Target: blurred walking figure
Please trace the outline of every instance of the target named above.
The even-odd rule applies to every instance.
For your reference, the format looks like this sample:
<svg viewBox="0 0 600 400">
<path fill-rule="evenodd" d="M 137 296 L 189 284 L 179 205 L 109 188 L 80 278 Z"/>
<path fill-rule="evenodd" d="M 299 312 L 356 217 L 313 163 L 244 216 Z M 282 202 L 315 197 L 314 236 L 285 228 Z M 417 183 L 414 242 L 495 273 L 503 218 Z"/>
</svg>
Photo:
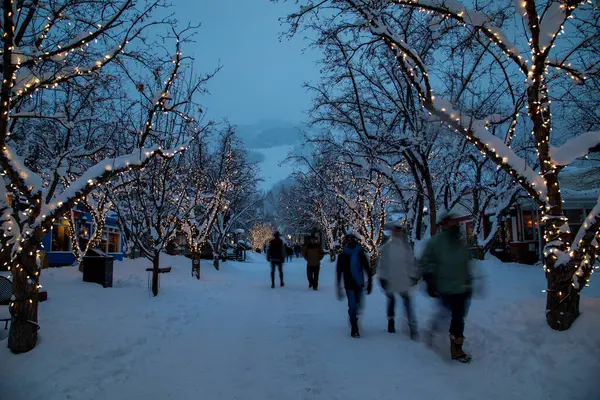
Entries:
<svg viewBox="0 0 600 400">
<path fill-rule="evenodd" d="M 294 252 L 296 256 L 296 258 L 299 258 L 300 256 L 301 250 L 301 246 L 298 244 L 297 243 L 294 247 Z"/>
<path fill-rule="evenodd" d="M 322 249 L 320 244 L 318 244 L 316 238 L 311 237 L 309 242 L 302 251 L 304 259 L 307 261 L 307 275 L 309 287 L 316 291 L 318 287 L 320 268 L 320 263 L 326 253 Z"/>
<path fill-rule="evenodd" d="M 293 258 L 294 252 L 293 247 L 290 245 L 286 244 L 285 246 L 286 254 L 287 258 L 285 259 L 289 262 L 291 262 Z"/>
<path fill-rule="evenodd" d="M 343 277 L 344 286 L 348 303 L 348 309 L 349 319 L 351 326 L 351 336 L 356 338 L 360 337 L 358 325 L 358 315 L 362 307 L 366 274 L 367 278 L 367 293 L 370 294 L 372 290 L 372 272 L 369 266 L 369 261 L 364 251 L 358 242 L 357 237 L 351 234 L 346 236 L 346 243 L 343 251 L 340 255 L 337 262 L 337 295 L 339 300 L 342 300 L 343 296 L 341 285 Z"/>
<path fill-rule="evenodd" d="M 438 314 L 433 319 L 430 333 L 427 338 L 428 345 L 432 345 L 434 337 L 446 315 L 451 313 L 450 334 L 450 351 L 452 359 L 467 363 L 471 360 L 471 356 L 463 351 L 465 318 L 467 314 L 472 293 L 473 275 L 470 260 L 470 253 L 463 240 L 458 223 L 448 214 L 442 218 L 440 223 L 442 231 L 433 237 L 427 244 L 421 259 L 423 277 L 427 284 L 428 295 L 439 299 L 440 307 Z"/>
<path fill-rule="evenodd" d="M 269 243 L 267 251 L 267 259 L 271 264 L 271 288 L 275 288 L 275 269 L 277 266 L 279 270 L 280 282 L 280 287 L 284 287 L 283 272 L 283 264 L 286 257 L 286 253 L 284 244 L 280 237 L 280 232 L 274 232 L 274 237 Z"/>
<path fill-rule="evenodd" d="M 411 292 L 412 288 L 418 280 L 419 271 L 415 267 L 413 252 L 405 236 L 403 228 L 398 222 L 390 226 L 391 230 L 391 237 L 389 241 L 381 247 L 377 273 L 381 286 L 387 297 L 388 332 L 395 333 L 395 295 L 397 294 L 402 298 L 409 329 L 411 339 L 417 340 L 417 326 L 412 303 Z"/>
</svg>

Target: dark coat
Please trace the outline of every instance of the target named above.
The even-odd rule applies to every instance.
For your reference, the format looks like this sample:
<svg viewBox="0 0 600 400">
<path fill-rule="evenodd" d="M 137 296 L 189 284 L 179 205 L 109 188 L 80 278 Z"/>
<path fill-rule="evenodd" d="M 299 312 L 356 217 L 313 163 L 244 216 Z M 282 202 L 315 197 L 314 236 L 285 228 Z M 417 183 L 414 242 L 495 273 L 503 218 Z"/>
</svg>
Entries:
<svg viewBox="0 0 600 400">
<path fill-rule="evenodd" d="M 304 259 L 307 261 L 307 266 L 319 266 L 321 261 L 325 254 L 320 245 L 316 243 L 310 243 L 306 245 L 302 251 Z"/>
<path fill-rule="evenodd" d="M 449 231 L 443 231 L 436 235 L 428 242 L 421 258 L 420 262 L 424 277 L 428 275 L 431 279 L 428 283 L 433 285 L 435 292 L 444 295 L 455 294 L 459 294 L 471 292 L 472 286 L 473 276 L 470 259 L 470 252 L 460 238 L 453 236 Z"/>
<path fill-rule="evenodd" d="M 339 288 L 341 282 L 343 277 L 344 286 L 346 290 L 359 289 L 352 275 L 350 263 L 350 256 L 343 252 L 339 256 L 337 262 L 337 284 Z M 369 261 L 364 251 L 365 250 L 360 249 L 359 256 L 360 264 L 364 274 L 366 274 L 368 278 L 368 282 L 372 281 L 372 277 L 373 275 L 370 267 L 369 266 Z"/>
<path fill-rule="evenodd" d="M 285 261 L 286 257 L 285 247 L 283 242 L 280 238 L 276 237 L 270 241 L 267 251 L 267 260 L 274 263 L 282 263 Z"/>
</svg>

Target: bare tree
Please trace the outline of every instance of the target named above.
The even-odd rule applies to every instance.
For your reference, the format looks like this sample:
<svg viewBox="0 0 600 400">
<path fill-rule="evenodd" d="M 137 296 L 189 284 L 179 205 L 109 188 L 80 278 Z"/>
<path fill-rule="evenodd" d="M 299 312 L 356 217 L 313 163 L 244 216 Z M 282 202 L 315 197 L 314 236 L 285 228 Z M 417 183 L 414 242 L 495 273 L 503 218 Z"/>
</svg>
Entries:
<svg viewBox="0 0 600 400">
<path fill-rule="evenodd" d="M 117 190 L 113 197 L 121 225 L 125 228 L 127 236 L 141 254 L 152 262 L 152 291 L 155 297 L 158 293 L 158 280 L 160 265 L 160 255 L 171 239 L 175 236 L 182 221 L 187 221 L 194 207 L 189 206 L 197 201 L 188 199 L 201 197 L 200 191 L 190 192 L 190 182 L 194 182 L 195 178 L 193 167 L 186 163 L 186 157 L 181 154 L 188 147 L 190 142 L 207 132 L 214 124 L 210 121 L 205 124 L 200 116 L 201 109 L 197 104 L 197 95 L 205 92 L 204 85 L 215 73 L 196 77 L 191 72 L 179 73 L 181 79 L 174 86 L 174 92 L 170 97 L 166 107 L 174 112 L 163 113 L 154 120 L 153 130 L 155 133 L 147 140 L 158 147 L 165 146 L 177 148 L 181 150 L 175 157 L 153 159 L 145 168 L 133 171 L 121 177 L 123 190 Z M 155 85 L 159 85 L 162 81 L 158 76 Z M 123 182 L 132 181 L 126 188 Z M 176 43 L 181 43 L 179 34 Z M 176 78 L 177 70 L 171 76 Z"/>
<path fill-rule="evenodd" d="M 248 162 L 246 151 L 241 146 L 241 142 L 234 134 L 234 129 L 230 127 L 230 148 L 228 161 L 228 170 L 223 168 L 218 164 L 208 172 L 208 176 L 213 182 L 217 182 L 224 172 L 228 171 L 228 189 L 224 197 L 225 202 L 224 206 L 218 209 L 212 232 L 212 239 L 209 243 L 213 251 L 213 266 L 219 270 L 219 260 L 226 242 L 233 229 L 249 229 L 256 219 L 256 207 L 264 198 L 257 193 L 257 185 L 260 180 L 257 176 L 257 170 L 255 165 Z"/>
<path fill-rule="evenodd" d="M 233 148 L 234 130 L 229 125 L 220 139 L 219 144 L 215 152 L 207 157 L 199 157 L 195 163 L 199 170 L 192 179 L 193 185 L 187 190 L 193 192 L 188 194 L 190 198 L 185 207 L 189 210 L 188 216 L 181 221 L 182 228 L 186 235 L 192 261 L 192 275 L 200 279 L 200 257 L 202 249 L 208 242 L 222 209 L 227 209 L 226 195 L 232 186 L 233 164 Z M 212 162 L 215 166 L 207 165 Z"/>
<path fill-rule="evenodd" d="M 152 262 L 152 291 L 155 297 L 158 293 L 158 279 L 160 263 L 160 255 L 166 245 L 176 234 L 179 220 L 187 218 L 186 211 L 184 206 L 186 195 L 181 175 L 181 158 L 177 157 L 172 159 L 157 159 L 150 163 L 144 171 L 136 171 L 129 174 L 128 179 L 132 179 L 132 184 L 127 191 L 122 191 L 115 196 L 115 203 L 121 225 L 136 248 L 140 250 L 142 255 Z"/>
</svg>

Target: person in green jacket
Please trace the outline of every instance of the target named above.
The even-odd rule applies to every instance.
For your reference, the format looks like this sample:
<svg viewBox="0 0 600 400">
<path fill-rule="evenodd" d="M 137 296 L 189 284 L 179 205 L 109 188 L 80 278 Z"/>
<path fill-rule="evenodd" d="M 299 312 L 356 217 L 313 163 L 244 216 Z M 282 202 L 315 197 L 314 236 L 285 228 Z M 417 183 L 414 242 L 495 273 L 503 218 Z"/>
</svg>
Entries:
<svg viewBox="0 0 600 400">
<path fill-rule="evenodd" d="M 461 235 L 459 223 L 448 214 L 441 219 L 441 232 L 434 236 L 427 244 L 420 261 L 423 278 L 427 285 L 428 294 L 432 297 L 438 298 L 440 303 L 440 312 L 433 320 L 430 333 L 426 340 L 430 346 L 433 342 L 433 337 L 438 330 L 440 324 L 446 313 L 451 313 L 450 334 L 450 350 L 452 359 L 462 362 L 469 362 L 472 357 L 463 351 L 465 317 L 468 311 L 472 292 L 472 272 L 469 251 Z"/>
</svg>

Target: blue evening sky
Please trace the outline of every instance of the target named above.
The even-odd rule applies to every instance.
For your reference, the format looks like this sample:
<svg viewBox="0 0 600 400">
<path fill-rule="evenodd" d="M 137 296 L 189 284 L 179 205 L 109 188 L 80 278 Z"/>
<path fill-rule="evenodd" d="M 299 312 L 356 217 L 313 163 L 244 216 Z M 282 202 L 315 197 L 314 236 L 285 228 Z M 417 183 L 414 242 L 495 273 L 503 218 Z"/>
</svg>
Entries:
<svg viewBox="0 0 600 400">
<path fill-rule="evenodd" d="M 310 105 L 310 97 L 302 86 L 303 82 L 319 78 L 318 53 L 310 48 L 302 53 L 309 43 L 300 35 L 290 40 L 279 35 L 285 28 L 278 20 L 294 9 L 294 2 L 274 3 L 268 0 L 173 0 L 173 6 L 171 10 L 182 25 L 189 22 L 194 24 L 202 23 L 195 42 L 183 49 L 184 53 L 196 57 L 195 70 L 208 72 L 220 63 L 223 67 L 208 86 L 210 96 L 202 100 L 211 119 L 228 117 L 233 124 L 251 124 L 268 119 L 296 123 L 304 120 L 306 111 Z"/>
</svg>

